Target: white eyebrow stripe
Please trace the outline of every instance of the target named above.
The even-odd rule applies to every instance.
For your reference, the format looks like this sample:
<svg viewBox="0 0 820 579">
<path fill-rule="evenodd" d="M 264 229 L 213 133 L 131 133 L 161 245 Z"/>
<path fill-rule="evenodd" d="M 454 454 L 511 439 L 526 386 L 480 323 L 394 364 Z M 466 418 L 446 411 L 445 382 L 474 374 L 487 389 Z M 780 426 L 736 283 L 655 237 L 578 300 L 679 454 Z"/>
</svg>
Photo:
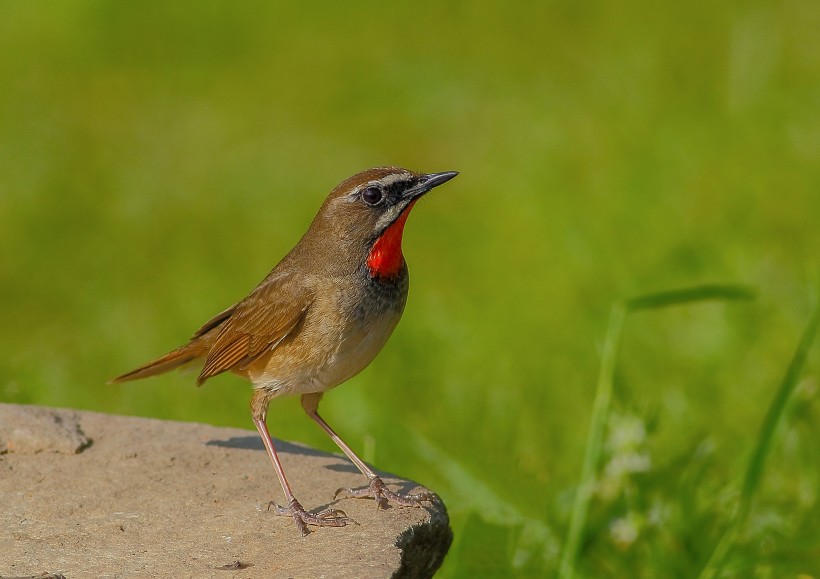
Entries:
<svg viewBox="0 0 820 579">
<path fill-rule="evenodd" d="M 379 179 L 372 180 L 359 186 L 350 192 L 348 196 L 350 198 L 356 198 L 360 192 L 369 187 L 375 186 L 384 189 L 388 189 L 393 185 L 399 182 L 410 182 L 414 177 L 413 173 L 406 172 L 408 173 L 395 173 L 387 175 Z"/>
<path fill-rule="evenodd" d="M 401 173 L 395 173 L 387 175 L 381 178 L 371 182 L 371 184 L 378 184 L 385 187 L 388 187 L 398 182 L 407 181 L 409 182 L 412 178 L 412 174 L 403 172 Z"/>
</svg>

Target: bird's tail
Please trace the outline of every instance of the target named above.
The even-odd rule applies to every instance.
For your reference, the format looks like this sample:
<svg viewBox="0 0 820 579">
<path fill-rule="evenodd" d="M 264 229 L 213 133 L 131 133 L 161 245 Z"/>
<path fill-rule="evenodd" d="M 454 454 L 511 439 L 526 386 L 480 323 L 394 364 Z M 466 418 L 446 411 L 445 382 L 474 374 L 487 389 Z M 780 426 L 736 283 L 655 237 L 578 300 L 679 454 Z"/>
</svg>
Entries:
<svg viewBox="0 0 820 579">
<path fill-rule="evenodd" d="M 221 312 L 208 321 L 194 334 L 189 343 L 174 350 L 155 360 L 145 364 L 134 370 L 112 379 L 108 383 L 113 384 L 140 379 L 164 373 L 189 363 L 198 358 L 207 356 L 209 349 L 221 330 L 222 325 L 229 320 L 238 304 L 234 305 Z"/>
<path fill-rule="evenodd" d="M 170 352 L 159 358 L 143 365 L 134 370 L 112 379 L 108 383 L 113 384 L 140 379 L 164 373 L 187 364 L 195 359 L 207 354 L 207 346 L 202 339 L 195 339 L 187 344 Z"/>
</svg>

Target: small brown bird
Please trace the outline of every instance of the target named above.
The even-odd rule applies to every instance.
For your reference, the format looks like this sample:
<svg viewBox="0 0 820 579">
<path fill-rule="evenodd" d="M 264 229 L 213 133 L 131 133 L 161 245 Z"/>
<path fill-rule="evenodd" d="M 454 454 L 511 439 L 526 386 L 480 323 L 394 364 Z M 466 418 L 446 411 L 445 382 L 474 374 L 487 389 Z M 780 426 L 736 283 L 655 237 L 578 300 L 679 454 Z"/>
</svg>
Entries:
<svg viewBox="0 0 820 579">
<path fill-rule="evenodd" d="M 378 476 L 341 439 L 316 411 L 324 393 L 364 370 L 382 348 L 402 316 L 408 290 L 408 270 L 401 248 L 404 225 L 413 205 L 423 194 L 457 176 L 457 172 L 418 174 L 402 168 L 389 167 L 366 170 L 343 181 L 328 196 L 302 239 L 246 298 L 206 322 L 186 344 L 159 358 L 111 381 L 117 383 L 160 374 L 201 358 L 205 362 L 196 384 L 229 370 L 249 380 L 254 388 L 250 406 L 253 419 L 282 486 L 288 507 L 276 506 L 277 512 L 292 516 L 303 535 L 309 534 L 308 525 L 345 526 L 349 520 L 342 511 L 331 510 L 315 514 L 306 511 L 295 497 L 285 475 L 266 424 L 267 407 L 273 398 L 299 393 L 304 411 L 326 432 L 370 482 L 366 488 L 358 490 L 347 489 L 351 496 L 373 496 L 381 509 L 390 501 L 406 506 L 419 506 L 419 501 L 431 499 L 428 494 L 402 496 L 389 490 Z"/>
</svg>

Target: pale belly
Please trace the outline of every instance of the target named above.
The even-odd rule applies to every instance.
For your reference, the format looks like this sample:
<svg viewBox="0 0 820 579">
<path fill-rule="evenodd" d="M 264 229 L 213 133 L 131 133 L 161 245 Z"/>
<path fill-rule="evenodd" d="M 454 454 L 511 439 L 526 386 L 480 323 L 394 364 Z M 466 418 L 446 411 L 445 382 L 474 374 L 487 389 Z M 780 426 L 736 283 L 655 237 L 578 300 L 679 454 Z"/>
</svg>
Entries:
<svg viewBox="0 0 820 579">
<path fill-rule="evenodd" d="M 342 339 L 337 350 L 328 360 L 316 377 L 315 381 L 317 386 L 323 386 L 322 391 L 332 388 L 346 381 L 360 372 L 370 363 L 381 350 L 394 330 L 400 318 L 401 312 L 396 315 L 384 316 L 368 325 L 367 331 L 358 331 L 350 333 Z"/>
</svg>

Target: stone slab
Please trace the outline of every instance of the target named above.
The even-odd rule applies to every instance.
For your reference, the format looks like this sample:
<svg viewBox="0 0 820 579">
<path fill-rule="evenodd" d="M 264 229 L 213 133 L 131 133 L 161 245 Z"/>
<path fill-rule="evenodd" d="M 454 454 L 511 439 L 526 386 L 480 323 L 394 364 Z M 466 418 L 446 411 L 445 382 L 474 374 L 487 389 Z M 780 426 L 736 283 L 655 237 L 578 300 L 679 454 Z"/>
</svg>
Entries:
<svg viewBox="0 0 820 579">
<path fill-rule="evenodd" d="M 364 479 L 345 457 L 320 452 L 299 444 L 277 441 L 277 448 L 294 491 L 305 507 L 315 512 L 328 508 L 342 509 L 359 524 L 340 528 L 321 528 L 302 538 L 292 520 L 267 510 L 269 500 L 283 501 L 278 481 L 255 431 L 31 406 L 0 404 L 0 578 L 62 575 L 68 579 L 84 577 L 209 577 L 226 578 L 293 577 L 430 577 L 440 565 L 452 539 L 446 509 L 439 499 L 421 509 L 392 507 L 378 512 L 370 499 L 331 499 L 337 487 L 362 487 Z M 384 480 L 392 489 L 410 493 L 419 488 L 416 483 L 385 474 Z"/>
</svg>

